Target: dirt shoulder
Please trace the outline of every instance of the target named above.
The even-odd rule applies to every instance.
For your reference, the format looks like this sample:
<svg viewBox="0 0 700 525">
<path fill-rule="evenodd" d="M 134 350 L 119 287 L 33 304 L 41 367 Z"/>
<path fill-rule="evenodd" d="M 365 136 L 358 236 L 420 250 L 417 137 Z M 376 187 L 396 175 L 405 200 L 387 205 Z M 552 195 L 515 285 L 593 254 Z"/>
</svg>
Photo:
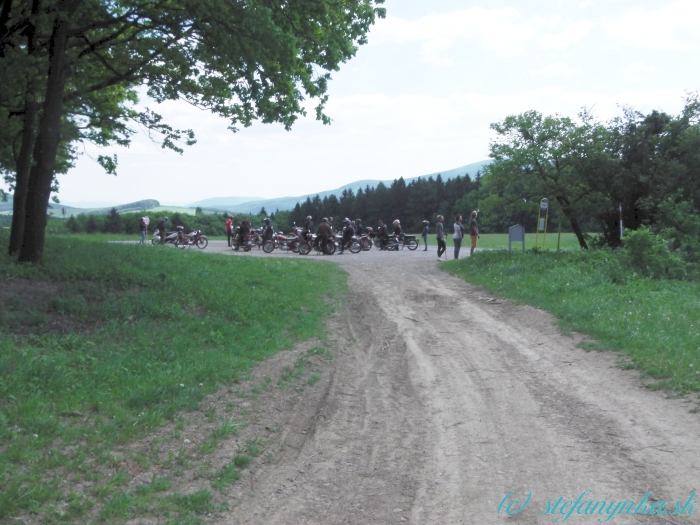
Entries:
<svg viewBox="0 0 700 525">
<path fill-rule="evenodd" d="M 382 253 L 374 252 L 318 259 L 339 261 L 349 273 L 352 298 L 337 327 L 332 362 L 323 378 L 323 394 L 293 409 L 278 444 L 285 453 L 243 477 L 233 490 L 241 497 L 230 511 L 207 519 L 212 523 L 290 524 L 337 523 L 494 523 L 507 516 L 497 513 L 500 501 L 512 490 L 521 502 L 532 490 L 532 500 L 514 519 L 518 523 L 552 523 L 563 516 L 541 515 L 549 502 L 576 500 L 583 491 L 592 490 L 583 500 L 638 501 L 650 491 L 648 502 L 666 499 L 669 512 L 697 488 L 700 418 L 690 410 L 696 405 L 642 388 L 637 372 L 620 369 L 616 354 L 587 352 L 577 347 L 580 337 L 561 334 L 553 317 L 537 309 L 509 304 L 439 270 L 433 252 Z M 623 514 L 610 519 L 616 523 L 657 522 L 676 523 L 696 522 L 695 516 L 638 516 Z M 574 515 L 569 518 L 577 523 L 597 523 L 599 516 Z"/>
</svg>

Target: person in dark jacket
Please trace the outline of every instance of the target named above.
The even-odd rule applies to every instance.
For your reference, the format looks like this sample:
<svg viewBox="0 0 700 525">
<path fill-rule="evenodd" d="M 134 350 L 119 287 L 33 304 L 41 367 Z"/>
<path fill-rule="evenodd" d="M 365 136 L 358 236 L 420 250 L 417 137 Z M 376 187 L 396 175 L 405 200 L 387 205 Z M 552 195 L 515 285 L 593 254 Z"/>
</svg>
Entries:
<svg viewBox="0 0 700 525">
<path fill-rule="evenodd" d="M 355 234 L 355 230 L 353 225 L 351 221 L 347 218 L 343 222 L 344 224 L 342 241 L 340 249 L 340 254 L 344 254 L 344 248 L 346 244 L 350 243 L 352 238 Z"/>
<path fill-rule="evenodd" d="M 441 214 L 437 218 L 436 233 L 438 249 L 437 251 L 438 257 L 437 261 L 442 261 L 441 257 L 446 251 L 446 246 L 444 230 L 444 223 L 443 225 L 444 218 Z"/>
<path fill-rule="evenodd" d="M 357 218 L 355 222 L 356 224 L 356 235 L 361 236 L 359 235 L 363 235 L 364 231 L 364 227 L 363 227 L 361 219 Z"/>
<path fill-rule="evenodd" d="M 323 218 L 322 221 L 317 230 L 317 238 L 316 242 L 320 244 L 322 251 L 325 255 L 327 244 L 332 235 L 332 231 L 329 222 L 328 218 Z"/>
<path fill-rule="evenodd" d="M 386 249 L 386 244 L 389 237 L 387 228 L 385 224 L 381 220 L 378 222 L 377 235 L 380 241 L 380 250 Z"/>
<path fill-rule="evenodd" d="M 429 221 L 425 220 L 423 222 L 422 238 L 423 237 L 425 247 L 424 251 L 428 251 L 428 243 L 429 225 Z"/>
<path fill-rule="evenodd" d="M 168 217 L 164 217 L 157 223 L 157 227 L 156 227 L 159 232 L 160 240 L 160 244 L 165 244 L 166 230 L 165 232 L 167 221 L 168 223 Z"/>
<path fill-rule="evenodd" d="M 313 230 L 313 225 L 312 216 L 308 215 L 310 216 L 307 216 L 302 230 L 302 237 L 303 239 L 307 239 Z"/>
<path fill-rule="evenodd" d="M 271 220 L 269 218 L 265 218 L 264 221 L 265 226 L 263 230 L 263 241 L 272 240 L 274 235 L 274 230 L 271 224 Z"/>
<path fill-rule="evenodd" d="M 250 223 L 247 218 L 243 218 L 240 227 L 238 234 L 238 239 L 237 239 L 239 246 L 243 246 L 247 239 L 250 232 Z"/>
</svg>

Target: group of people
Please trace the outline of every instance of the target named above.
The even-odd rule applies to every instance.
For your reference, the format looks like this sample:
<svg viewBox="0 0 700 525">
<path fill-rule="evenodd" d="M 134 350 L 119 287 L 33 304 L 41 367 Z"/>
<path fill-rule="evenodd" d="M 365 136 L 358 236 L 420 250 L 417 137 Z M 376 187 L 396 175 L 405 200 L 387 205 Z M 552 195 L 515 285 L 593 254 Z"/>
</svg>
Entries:
<svg viewBox="0 0 700 525">
<path fill-rule="evenodd" d="M 234 227 L 234 216 L 230 215 L 225 224 L 225 231 L 227 236 L 228 246 L 231 247 L 233 243 L 242 244 L 250 233 L 251 229 L 251 225 L 248 218 L 244 217 L 239 227 Z M 262 236 L 264 241 L 267 240 L 272 240 L 274 233 L 270 218 L 265 218 Z"/>
<path fill-rule="evenodd" d="M 245 217 L 239 227 L 234 228 L 234 218 L 231 214 L 225 224 L 225 229 L 229 247 L 235 242 L 242 243 L 249 234 L 251 229 L 250 221 Z M 340 253 L 344 253 L 344 248 L 354 236 L 361 235 L 366 232 L 361 219 L 351 220 L 345 217 L 342 229 L 343 241 L 340 247 Z M 466 230 L 462 222 L 462 215 L 456 215 L 453 227 L 454 258 L 458 260 L 463 240 L 466 235 Z M 316 231 L 317 238 L 323 249 L 335 233 L 333 226 L 333 217 L 323 218 Z M 437 261 L 443 261 L 442 257 L 446 252 L 446 235 L 444 227 L 444 217 L 440 214 L 437 218 L 436 233 L 438 249 L 437 254 Z M 470 256 L 474 253 L 479 237 L 479 227 L 477 221 L 478 210 L 472 212 L 468 223 L 470 242 Z M 380 249 L 385 249 L 390 237 L 388 228 L 381 219 L 378 223 L 377 234 L 380 240 Z M 145 216 L 140 219 L 139 224 L 141 235 L 140 244 L 145 243 L 146 235 L 150 221 L 149 217 Z M 264 218 L 263 240 L 271 240 L 275 234 L 269 218 Z M 165 233 L 168 217 L 163 217 L 157 224 L 156 228 L 159 232 L 161 243 L 165 243 Z M 307 216 L 302 231 L 302 235 L 307 236 L 313 232 L 313 220 L 311 216 Z M 429 221 L 425 220 L 423 224 L 422 236 L 425 246 L 424 251 L 428 251 Z M 399 219 L 393 221 L 393 233 L 396 237 L 403 233 Z"/>
<path fill-rule="evenodd" d="M 463 216 L 458 214 L 455 218 L 453 229 L 454 259 L 458 259 L 461 248 L 462 242 L 465 236 L 465 228 L 462 222 Z M 477 221 L 478 210 L 471 212 L 470 220 L 468 225 L 471 244 L 470 249 L 470 255 L 473 254 L 477 245 L 477 241 L 480 237 L 479 228 Z M 444 225 L 444 217 L 439 214 L 436 230 L 438 249 L 438 261 L 443 261 L 442 256 L 446 251 L 446 247 Z M 424 227 L 424 232 L 423 237 L 426 242 L 426 250 L 427 248 L 427 236 L 426 227 Z M 444 259 L 447 260 L 446 254 Z"/>
<path fill-rule="evenodd" d="M 343 226 L 340 231 L 343 235 L 339 253 L 343 255 L 345 247 L 351 242 L 353 236 L 364 234 L 365 229 L 362 223 L 361 219 L 351 220 L 346 217 L 343 221 Z M 318 227 L 316 232 L 317 238 L 317 242 L 319 242 L 324 253 L 328 242 L 335 233 L 333 225 L 333 217 L 328 218 L 324 217 Z M 312 233 L 313 229 L 313 220 L 311 216 L 307 216 L 302 231 L 302 236 L 306 237 Z"/>
</svg>

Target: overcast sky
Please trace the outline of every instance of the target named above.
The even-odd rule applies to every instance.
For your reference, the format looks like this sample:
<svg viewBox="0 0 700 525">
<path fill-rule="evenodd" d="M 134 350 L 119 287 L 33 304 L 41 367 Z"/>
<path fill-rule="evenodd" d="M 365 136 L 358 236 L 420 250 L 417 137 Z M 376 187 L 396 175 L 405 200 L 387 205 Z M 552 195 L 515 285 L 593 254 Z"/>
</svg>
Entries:
<svg viewBox="0 0 700 525">
<path fill-rule="evenodd" d="M 187 203 L 208 197 L 249 196 L 269 198 L 303 194 L 332 189 L 355 180 L 409 177 L 445 170 L 488 158 L 489 124 L 530 109 L 574 117 L 584 105 L 604 120 L 620 113 L 619 105 L 628 105 L 646 113 L 655 108 L 676 114 L 682 107 L 684 92 L 700 89 L 700 30 L 700 0 L 668 1 L 595 0 L 575 1 L 534 0 L 473 2 L 462 0 L 387 0 L 387 17 L 372 28 L 368 43 L 333 76 L 327 112 L 334 122 L 328 127 L 310 118 L 299 121 L 290 133 L 278 125 L 256 124 L 235 134 L 227 130 L 227 122 L 179 102 L 154 106 L 174 127 L 192 127 L 199 143 L 181 155 L 163 150 L 140 135 L 129 149 L 87 150 L 88 154 L 117 153 L 119 157 L 118 177 L 106 175 L 94 161 L 83 155 L 75 169 L 60 178 L 60 199 L 67 204 L 85 202 L 123 203 L 151 197 L 170 204 Z"/>
</svg>

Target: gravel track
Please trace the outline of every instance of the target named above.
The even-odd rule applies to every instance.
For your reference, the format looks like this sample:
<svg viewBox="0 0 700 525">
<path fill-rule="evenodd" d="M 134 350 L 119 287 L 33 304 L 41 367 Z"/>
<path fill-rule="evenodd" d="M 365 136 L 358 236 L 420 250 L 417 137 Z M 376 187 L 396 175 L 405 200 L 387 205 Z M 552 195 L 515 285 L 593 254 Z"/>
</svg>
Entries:
<svg viewBox="0 0 700 525">
<path fill-rule="evenodd" d="M 593 491 L 584 500 L 638 500 L 650 491 L 650 501 L 667 499 L 669 511 L 698 488 L 700 417 L 689 410 L 696 404 L 643 388 L 637 372 L 621 369 L 614 353 L 585 352 L 577 346 L 582 337 L 562 334 L 553 318 L 541 310 L 506 302 L 439 270 L 434 250 L 413 252 L 371 252 L 328 257 L 309 255 L 307 259 L 338 262 L 348 272 L 352 298 L 340 318 L 333 360 L 322 395 L 294 407 L 295 414 L 285 414 L 285 439 L 290 445 L 278 459 L 241 479 L 248 493 L 236 507 L 215 519 L 215 523 L 288 524 L 352 523 L 487 524 L 507 519 L 519 524 L 552 523 L 563 516 L 542 515 L 548 500 L 576 500 L 585 489 Z M 696 504 L 693 516 L 614 516 L 609 523 L 698 523 Z M 500 501 L 512 490 L 521 502 L 532 491 L 530 504 L 516 516 L 497 515 Z M 592 524 L 608 517 L 572 514 L 569 523 Z M 234 254 L 225 244 L 214 241 L 206 251 Z M 270 256 L 257 250 L 236 256 Z M 301 257 L 275 252 L 272 256 Z"/>
</svg>

